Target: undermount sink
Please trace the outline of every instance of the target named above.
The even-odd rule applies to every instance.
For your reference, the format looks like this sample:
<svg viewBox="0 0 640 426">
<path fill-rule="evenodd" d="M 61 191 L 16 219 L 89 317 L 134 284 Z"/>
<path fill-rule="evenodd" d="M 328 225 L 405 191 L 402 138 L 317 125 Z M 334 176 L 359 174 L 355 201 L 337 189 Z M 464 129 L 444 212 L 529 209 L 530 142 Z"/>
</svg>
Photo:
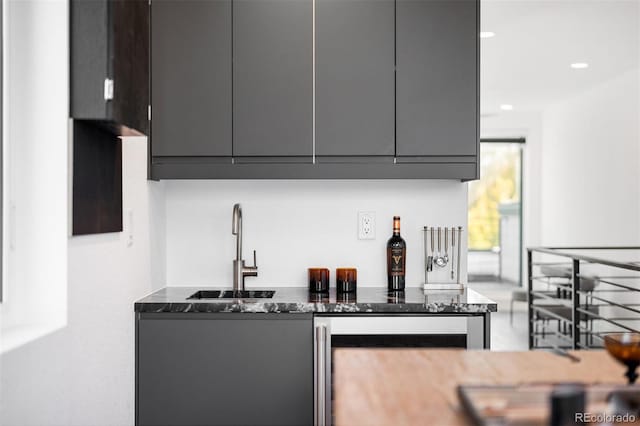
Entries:
<svg viewBox="0 0 640 426">
<path fill-rule="evenodd" d="M 240 299 L 247 298 L 245 299 L 264 298 L 272 298 L 276 291 L 268 290 L 226 290 L 222 291 L 216 290 L 200 290 L 188 297 L 188 299 Z"/>
</svg>

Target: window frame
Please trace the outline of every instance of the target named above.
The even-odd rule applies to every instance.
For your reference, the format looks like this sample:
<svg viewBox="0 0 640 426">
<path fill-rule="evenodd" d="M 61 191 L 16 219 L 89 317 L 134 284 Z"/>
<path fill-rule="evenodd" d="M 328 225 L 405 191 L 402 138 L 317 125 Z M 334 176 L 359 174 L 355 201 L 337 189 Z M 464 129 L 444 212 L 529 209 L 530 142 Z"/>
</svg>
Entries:
<svg viewBox="0 0 640 426">
<path fill-rule="evenodd" d="M 526 145 L 526 138 L 522 137 L 515 137 L 493 138 L 487 137 L 479 139 L 479 147 L 484 143 L 509 144 L 520 144 L 519 173 L 520 212 L 519 235 L 519 247 L 521 255 L 519 265 L 520 286 L 522 286 L 522 280 L 524 257 L 523 237 L 524 207 L 525 202 L 524 197 L 524 148 Z M 469 249 L 469 251 L 486 252 L 491 250 L 485 250 Z M 478 166 L 480 168 L 480 161 Z"/>
</svg>

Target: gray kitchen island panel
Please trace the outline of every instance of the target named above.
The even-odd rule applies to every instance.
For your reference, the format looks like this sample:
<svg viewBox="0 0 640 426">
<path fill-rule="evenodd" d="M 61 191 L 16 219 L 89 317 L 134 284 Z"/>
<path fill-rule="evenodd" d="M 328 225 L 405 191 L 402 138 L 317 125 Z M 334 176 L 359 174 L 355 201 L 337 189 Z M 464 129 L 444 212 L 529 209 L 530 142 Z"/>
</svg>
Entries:
<svg viewBox="0 0 640 426">
<path fill-rule="evenodd" d="M 168 314 L 137 314 L 136 385 L 136 424 L 141 426 L 176 425 L 303 425 L 312 423 L 313 403 L 312 348 L 312 314 L 290 315 L 240 314 L 231 316 L 223 314 L 196 314 L 172 313 Z"/>
</svg>

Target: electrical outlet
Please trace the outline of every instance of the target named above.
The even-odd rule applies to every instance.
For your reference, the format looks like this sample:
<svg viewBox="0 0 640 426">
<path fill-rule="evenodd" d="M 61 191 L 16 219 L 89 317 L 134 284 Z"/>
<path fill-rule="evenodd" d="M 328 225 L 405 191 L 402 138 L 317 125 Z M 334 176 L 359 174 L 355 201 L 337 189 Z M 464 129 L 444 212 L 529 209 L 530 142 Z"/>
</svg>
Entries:
<svg viewBox="0 0 640 426">
<path fill-rule="evenodd" d="M 358 212 L 358 239 L 363 240 L 374 240 L 376 237 L 376 216 L 375 212 Z"/>
</svg>

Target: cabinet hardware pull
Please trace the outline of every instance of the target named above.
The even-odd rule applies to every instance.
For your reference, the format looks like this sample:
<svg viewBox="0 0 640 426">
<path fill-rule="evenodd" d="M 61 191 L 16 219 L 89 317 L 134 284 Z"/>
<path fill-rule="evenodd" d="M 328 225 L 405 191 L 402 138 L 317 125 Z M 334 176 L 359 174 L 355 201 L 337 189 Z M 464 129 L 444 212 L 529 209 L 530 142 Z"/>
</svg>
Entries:
<svg viewBox="0 0 640 426">
<path fill-rule="evenodd" d="M 315 373 L 314 423 L 314 426 L 324 426 L 327 424 L 326 419 L 326 350 L 326 344 L 327 340 L 326 335 L 326 324 L 320 324 L 315 327 L 315 363 L 314 367 Z"/>
</svg>

